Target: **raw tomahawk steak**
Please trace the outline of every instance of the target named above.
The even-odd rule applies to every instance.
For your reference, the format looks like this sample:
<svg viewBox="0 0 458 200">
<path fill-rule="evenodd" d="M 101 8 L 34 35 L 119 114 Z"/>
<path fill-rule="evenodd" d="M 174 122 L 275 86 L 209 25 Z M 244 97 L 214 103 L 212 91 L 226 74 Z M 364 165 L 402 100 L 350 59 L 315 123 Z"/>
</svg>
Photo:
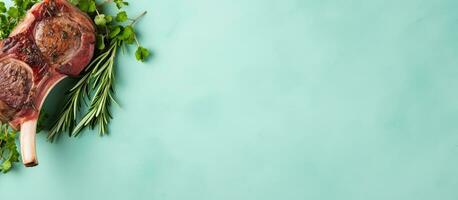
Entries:
<svg viewBox="0 0 458 200">
<path fill-rule="evenodd" d="M 59 81 L 68 76 L 77 76 L 89 63 L 93 55 L 95 39 L 95 29 L 91 19 L 85 14 L 65 0 L 46 0 L 33 6 L 24 19 L 13 31 L 9 37 L 0 42 L 0 121 L 9 122 L 11 126 L 21 131 L 20 142 L 21 142 L 22 160 L 25 166 L 34 166 L 38 164 L 35 151 L 35 132 L 40 109 L 48 93 Z"/>
</svg>

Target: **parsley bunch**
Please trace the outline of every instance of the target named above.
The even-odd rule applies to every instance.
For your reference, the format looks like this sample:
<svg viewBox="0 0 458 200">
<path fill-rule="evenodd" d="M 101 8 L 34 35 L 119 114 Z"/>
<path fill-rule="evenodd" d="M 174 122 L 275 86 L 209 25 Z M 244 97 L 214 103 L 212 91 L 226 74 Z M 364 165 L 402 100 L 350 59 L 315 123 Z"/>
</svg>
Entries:
<svg viewBox="0 0 458 200">
<path fill-rule="evenodd" d="M 0 124 L 0 170 L 3 174 L 4 173 L 8 172 L 12 167 L 13 163 L 18 162 L 19 160 L 19 153 L 17 149 L 16 142 L 16 138 L 17 132 L 13 130 L 6 124 Z"/>
<path fill-rule="evenodd" d="M 38 0 L 13 0 L 13 6 L 7 8 L 5 4 L 2 0 L 0 0 L 0 39 L 3 39 L 7 37 L 26 13 L 28 9 L 30 9 L 34 4 L 38 2 Z"/>
<path fill-rule="evenodd" d="M 116 60 L 119 50 L 130 45 L 136 45 L 136 49 L 135 55 L 136 59 L 143 62 L 150 56 L 150 52 L 140 44 L 135 31 L 135 25 L 141 17 L 147 13 L 145 12 L 134 18 L 129 18 L 127 12 L 122 9 L 130 4 L 123 0 L 106 0 L 99 4 L 94 0 L 71 0 L 71 2 L 91 17 L 96 25 L 97 29 L 97 41 L 96 45 L 97 49 L 94 58 L 84 72 L 81 78 L 73 88 L 69 91 L 68 100 L 56 121 L 49 132 L 48 137 L 49 141 L 54 141 L 62 132 L 68 132 L 69 136 L 77 136 L 84 129 L 88 127 L 92 129 L 98 128 L 99 135 L 108 134 L 108 125 L 112 117 L 110 110 L 111 105 L 116 103 L 114 95 L 115 73 Z M 110 7 L 117 9 L 117 13 L 113 15 L 103 12 L 105 8 Z M 87 108 L 82 105 L 88 105 Z"/>
</svg>

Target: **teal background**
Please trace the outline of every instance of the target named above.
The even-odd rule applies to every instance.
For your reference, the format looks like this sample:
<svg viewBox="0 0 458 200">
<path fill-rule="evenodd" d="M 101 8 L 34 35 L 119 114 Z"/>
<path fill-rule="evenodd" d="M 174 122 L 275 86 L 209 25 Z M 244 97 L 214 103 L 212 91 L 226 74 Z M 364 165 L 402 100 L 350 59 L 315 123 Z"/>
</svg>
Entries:
<svg viewBox="0 0 458 200">
<path fill-rule="evenodd" d="M 0 176 L 0 199 L 78 200 L 82 199 L 139 200 L 235 200 L 304 200 L 308 199 L 331 200 L 456 200 L 458 196 L 458 31 L 458 0 L 370 0 L 192 0 L 131 0 L 130 13 L 150 12 L 138 25 L 141 34 L 140 39 L 145 46 L 154 50 L 156 56 L 145 64 L 137 63 L 131 55 L 119 59 L 117 93 L 121 106 L 113 109 L 115 117 L 110 126 L 111 135 L 101 138 L 93 131 L 87 131 L 78 139 L 62 137 L 56 144 L 48 144 L 43 133 L 38 138 L 39 167 L 28 169 L 18 166 L 9 174 Z M 47 107 L 51 109 L 61 104 L 61 97 L 55 92 L 47 101 Z"/>
</svg>

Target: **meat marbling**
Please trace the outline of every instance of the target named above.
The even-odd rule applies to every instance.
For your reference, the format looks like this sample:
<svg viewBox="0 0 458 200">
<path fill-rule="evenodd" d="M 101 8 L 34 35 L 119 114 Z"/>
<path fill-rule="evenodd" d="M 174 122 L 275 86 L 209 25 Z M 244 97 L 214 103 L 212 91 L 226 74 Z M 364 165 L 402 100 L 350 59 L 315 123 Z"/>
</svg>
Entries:
<svg viewBox="0 0 458 200">
<path fill-rule="evenodd" d="M 9 37 L 0 42 L 0 121 L 9 123 L 12 127 L 21 131 L 20 136 L 22 159 L 25 166 L 34 166 L 38 164 L 35 151 L 35 132 L 40 109 L 48 93 L 59 81 L 68 76 L 77 76 L 88 64 L 93 57 L 95 38 L 95 28 L 90 18 L 85 14 L 65 0 L 45 0 L 31 7 L 23 21 L 12 31 Z"/>
</svg>

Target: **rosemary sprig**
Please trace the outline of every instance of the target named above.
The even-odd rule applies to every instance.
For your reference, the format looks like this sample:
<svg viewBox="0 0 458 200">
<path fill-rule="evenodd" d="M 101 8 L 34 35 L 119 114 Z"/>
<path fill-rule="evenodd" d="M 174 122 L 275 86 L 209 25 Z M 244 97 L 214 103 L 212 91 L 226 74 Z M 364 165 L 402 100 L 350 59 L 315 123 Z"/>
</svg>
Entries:
<svg viewBox="0 0 458 200">
<path fill-rule="evenodd" d="M 108 124 L 112 117 L 109 109 L 111 104 L 116 102 L 114 98 L 114 80 L 115 82 L 114 65 L 118 46 L 122 45 L 122 42 L 117 42 L 112 44 L 110 48 L 99 62 L 97 62 L 101 64 L 95 66 L 90 74 L 90 79 L 89 84 L 91 84 L 91 90 L 94 90 L 93 98 L 92 98 L 89 110 L 86 114 L 77 125 L 75 129 L 71 132 L 74 136 L 78 135 L 83 127 L 90 125 L 92 128 L 99 127 L 99 133 L 102 135 L 106 134 L 108 129 Z"/>
<path fill-rule="evenodd" d="M 109 108 L 112 102 L 115 102 L 113 95 L 114 71 L 114 66 L 117 49 L 121 42 L 119 41 L 112 44 L 108 51 L 104 52 L 101 54 L 91 62 L 85 71 L 85 74 L 70 91 L 69 95 L 70 97 L 54 126 L 51 129 L 47 138 L 52 141 L 62 132 L 69 132 L 70 137 L 78 135 L 83 128 L 89 125 L 94 129 L 96 125 L 100 125 L 100 134 L 102 135 L 106 133 L 108 124 L 111 118 L 111 116 Z M 75 123 L 79 116 L 82 103 L 87 99 L 91 101 L 89 110 L 78 124 Z M 95 93 L 91 94 L 92 90 Z"/>
</svg>

